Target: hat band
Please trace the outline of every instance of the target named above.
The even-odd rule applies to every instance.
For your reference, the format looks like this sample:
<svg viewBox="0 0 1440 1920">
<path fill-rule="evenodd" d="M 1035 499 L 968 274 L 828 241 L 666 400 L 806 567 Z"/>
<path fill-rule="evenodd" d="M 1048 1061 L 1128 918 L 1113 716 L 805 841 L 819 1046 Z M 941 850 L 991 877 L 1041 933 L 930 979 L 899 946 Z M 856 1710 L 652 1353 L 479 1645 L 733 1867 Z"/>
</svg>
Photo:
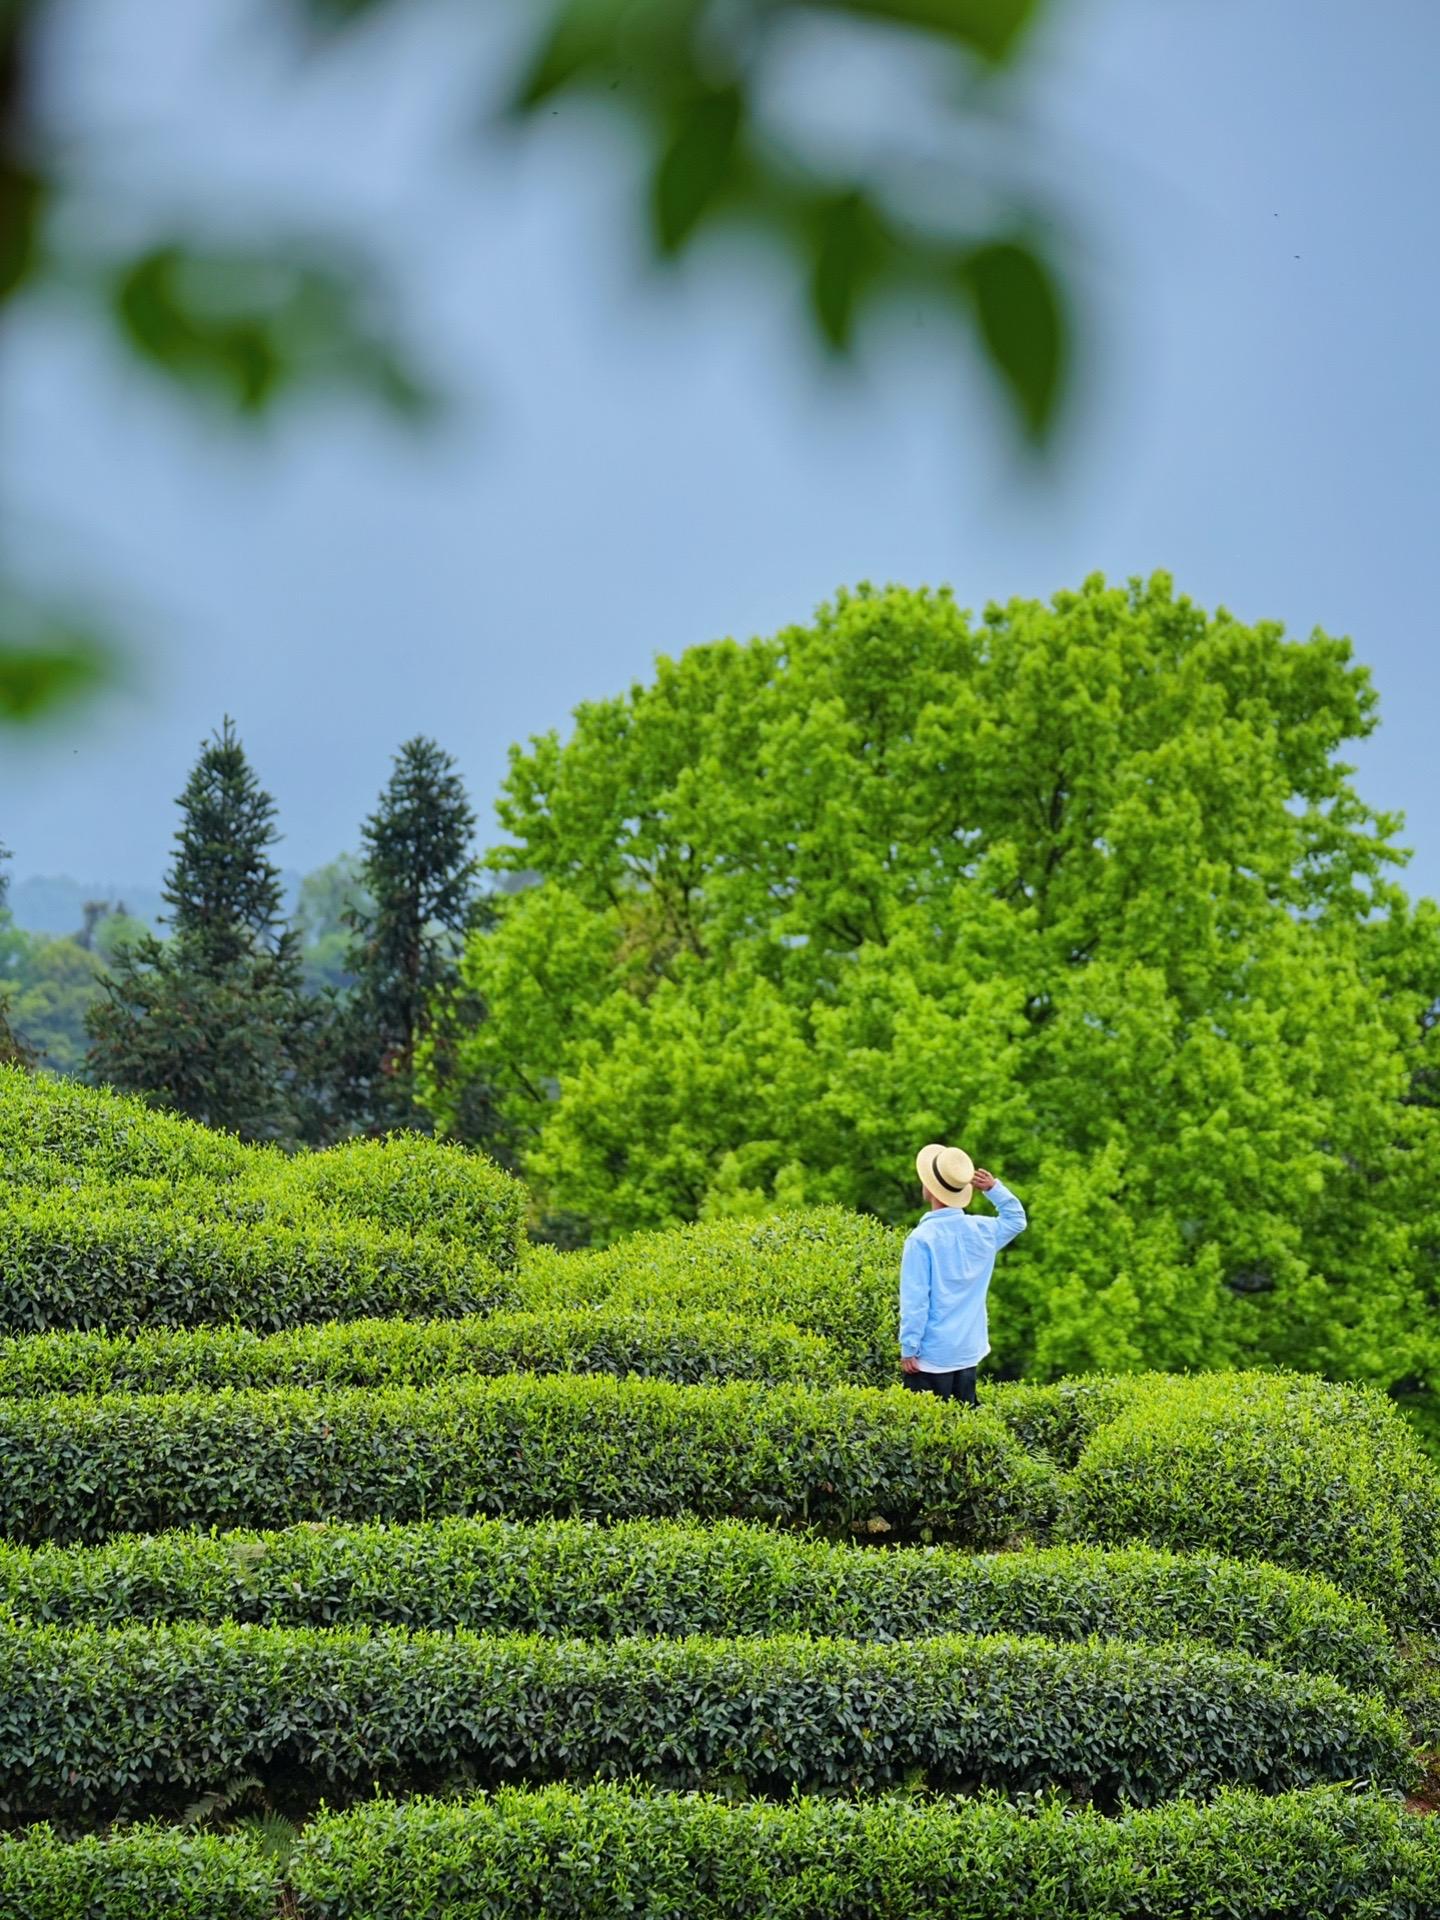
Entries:
<svg viewBox="0 0 1440 1920">
<path fill-rule="evenodd" d="M 931 1168 L 933 1176 L 939 1185 L 950 1193 L 959 1193 L 963 1191 L 965 1183 L 955 1185 L 949 1182 L 939 1170 L 939 1151 L 932 1157 Z"/>
</svg>

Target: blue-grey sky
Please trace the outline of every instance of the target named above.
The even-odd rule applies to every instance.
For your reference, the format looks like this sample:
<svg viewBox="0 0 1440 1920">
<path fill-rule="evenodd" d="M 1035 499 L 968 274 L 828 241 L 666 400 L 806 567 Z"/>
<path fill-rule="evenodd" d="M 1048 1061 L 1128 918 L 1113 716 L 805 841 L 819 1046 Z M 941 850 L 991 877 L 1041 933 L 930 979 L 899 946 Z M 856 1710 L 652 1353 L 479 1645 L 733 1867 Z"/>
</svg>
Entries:
<svg viewBox="0 0 1440 1920">
<path fill-rule="evenodd" d="M 990 393 L 953 342 L 919 317 L 878 330 L 853 378 L 819 367 L 797 327 L 795 292 L 722 243 L 667 283 L 646 267 L 625 141 L 561 122 L 514 149 L 476 144 L 471 128 L 500 83 L 526 8 L 421 0 L 325 60 L 296 60 L 247 2 L 159 8 L 139 0 L 72 0 L 55 47 L 53 115 L 88 140 L 138 214 L 218 207 L 236 225 L 328 221 L 362 237 L 401 279 L 410 330 L 456 401 L 447 424 L 422 439 L 318 401 L 249 439 L 195 415 L 59 312 L 33 312 L 6 343 L 0 477 L 6 521 L 38 574 L 101 598 L 134 641 L 135 683 L 91 713 L 3 749 L 0 826 L 18 877 L 49 872 L 114 883 L 156 881 L 167 863 L 175 800 L 202 737 L 229 711 L 282 815 L 284 865 L 307 870 L 353 844 L 401 739 L 431 733 L 458 757 L 485 825 L 510 742 L 563 723 L 573 705 L 645 678 L 654 654 L 802 620 L 842 582 L 952 582 L 963 605 L 1164 567 L 1201 604 L 1350 635 L 1381 691 L 1383 729 L 1351 754 L 1367 799 L 1406 813 L 1411 889 L 1440 895 L 1440 785 L 1433 746 L 1440 673 L 1432 637 L 1439 414 L 1433 318 L 1440 296 L 1432 199 L 1440 167 L 1440 15 L 1429 0 L 1358 9 L 1351 0 L 1060 0 L 1020 99 L 1023 163 L 1079 234 L 1090 341 L 1082 394 L 1056 467 L 1037 485 L 1012 454 Z M 813 76 L 856 138 L 881 137 L 900 91 L 897 75 L 835 54 Z"/>
</svg>

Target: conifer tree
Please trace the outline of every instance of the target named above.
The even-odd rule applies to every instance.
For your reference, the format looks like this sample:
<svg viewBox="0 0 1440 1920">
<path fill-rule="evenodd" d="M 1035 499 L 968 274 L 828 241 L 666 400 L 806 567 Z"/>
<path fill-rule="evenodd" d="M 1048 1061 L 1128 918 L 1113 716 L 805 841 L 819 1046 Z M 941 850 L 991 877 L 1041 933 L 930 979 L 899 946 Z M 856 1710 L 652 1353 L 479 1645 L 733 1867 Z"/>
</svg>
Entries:
<svg viewBox="0 0 1440 1920">
<path fill-rule="evenodd" d="M 93 1075 L 127 1090 L 142 1092 L 209 1125 L 232 1128 L 246 1138 L 292 1142 L 301 1134 L 311 1015 L 302 996 L 298 940 L 281 923 L 281 881 L 267 850 L 278 838 L 273 800 L 259 785 L 229 717 L 206 745 L 179 801 L 182 821 L 163 895 L 171 907 L 169 940 L 147 934 L 123 950 L 89 1019 Z"/>
<path fill-rule="evenodd" d="M 416 1048 L 432 1036 L 438 1009 L 455 984 L 458 960 L 467 935 L 483 918 L 473 846 L 475 819 L 454 761 L 432 740 L 419 736 L 405 743 L 396 755 L 391 778 L 362 829 L 359 874 L 365 901 L 348 915 L 354 934 L 348 964 L 357 981 L 346 1015 L 350 1102 L 357 1121 L 368 1131 L 430 1125 L 413 1103 Z"/>
</svg>

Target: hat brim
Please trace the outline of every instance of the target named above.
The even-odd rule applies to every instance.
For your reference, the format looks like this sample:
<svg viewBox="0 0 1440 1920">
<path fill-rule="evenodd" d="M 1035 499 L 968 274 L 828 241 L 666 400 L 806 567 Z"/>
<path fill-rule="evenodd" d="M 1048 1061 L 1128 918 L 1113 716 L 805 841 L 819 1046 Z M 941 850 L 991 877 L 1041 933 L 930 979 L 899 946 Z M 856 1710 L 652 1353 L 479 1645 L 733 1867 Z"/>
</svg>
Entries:
<svg viewBox="0 0 1440 1920">
<path fill-rule="evenodd" d="M 943 1206 L 961 1209 L 967 1207 L 973 1195 L 973 1163 L 962 1149 L 947 1149 L 943 1143 L 928 1143 L 916 1156 L 916 1174 L 924 1190 Z M 958 1154 L 969 1171 L 964 1184 L 958 1188 L 947 1184 L 935 1164 L 937 1154 L 951 1152 Z"/>
</svg>

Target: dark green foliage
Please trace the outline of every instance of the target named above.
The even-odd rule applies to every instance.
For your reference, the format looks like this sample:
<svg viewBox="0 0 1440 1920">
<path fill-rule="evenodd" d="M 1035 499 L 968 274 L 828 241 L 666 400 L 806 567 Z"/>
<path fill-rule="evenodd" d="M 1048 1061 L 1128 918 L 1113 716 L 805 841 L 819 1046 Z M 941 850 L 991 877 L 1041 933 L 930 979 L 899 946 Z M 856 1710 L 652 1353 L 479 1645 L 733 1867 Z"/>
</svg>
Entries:
<svg viewBox="0 0 1440 1920">
<path fill-rule="evenodd" d="M 300 1138 L 311 1011 L 303 998 L 298 939 L 280 926 L 281 882 L 267 850 L 277 838 L 274 802 L 259 786 L 229 717 L 204 749 L 180 799 L 182 822 L 164 896 L 172 908 L 170 940 L 162 942 L 148 933 L 119 953 L 103 996 L 87 1015 L 93 1042 L 89 1061 L 94 1076 L 214 1126 L 230 1127 L 250 1139 L 292 1142 Z"/>
<path fill-rule="evenodd" d="M 938 1548 L 878 1553 L 724 1521 L 708 1527 L 662 1522 L 540 1523 L 451 1519 L 398 1527 L 292 1528 L 279 1533 L 172 1534 L 117 1539 L 93 1548 L 0 1548 L 0 1609 L 26 1620 L 110 1625 L 186 1620 L 294 1626 L 385 1625 L 612 1640 L 634 1635 L 761 1636 L 812 1631 L 862 1640 L 913 1640 L 940 1633 L 1020 1633 L 1058 1639 L 1186 1640 L 1264 1658 L 1287 1670 L 1328 1674 L 1355 1690 L 1388 1690 L 1398 1670 L 1391 1638 L 1375 1613 L 1320 1580 L 1204 1555 L 1179 1556 L 1152 1549 L 1052 1549 L 990 1556 Z"/>
<path fill-rule="evenodd" d="M 280 1887 L 275 1869 L 253 1849 L 236 1840 L 159 1828 L 138 1828 L 106 1838 L 88 1837 L 68 1843 L 42 1824 L 19 1838 L 0 1839 L 0 1911 L 16 1920 L 276 1920 Z"/>
<path fill-rule="evenodd" d="M 942 1791 L 1063 1789 L 1109 1808 L 1241 1784 L 1280 1790 L 1340 1779 L 1402 1788 L 1417 1777 L 1402 1722 L 1375 1698 L 1352 1694 L 1327 1677 L 1286 1674 L 1244 1656 L 1185 1646 L 957 1636 L 893 1645 L 795 1637 L 760 1640 L 627 1640 L 611 1645 L 541 1638 L 190 1625 L 74 1630 L 0 1624 L 0 1686 L 12 1735 L 0 1749 L 0 1812 L 95 1817 L 173 1810 L 218 1779 L 254 1774 L 277 1803 L 349 1799 L 372 1790 L 465 1775 L 478 1783 L 639 1777 L 658 1785 L 704 1789 L 728 1781 L 762 1795 L 809 1791 L 867 1794 L 919 1780 Z"/>
<path fill-rule="evenodd" d="M 453 987 L 465 935 L 479 923 L 478 864 L 473 851 L 475 818 L 453 759 L 433 741 L 419 736 L 402 745 L 375 812 L 363 823 L 358 877 L 364 895 L 347 915 L 354 932 L 348 963 L 356 982 L 338 1017 L 343 1029 L 336 1054 L 344 1080 L 336 1098 L 353 1126 L 370 1130 L 431 1125 L 414 1104 L 415 1049 L 431 1030 L 433 1006 Z"/>
<path fill-rule="evenodd" d="M 302 1137 L 301 1086 L 310 1012 L 302 1000 L 296 953 L 257 953 L 214 969 L 198 961 L 191 943 L 178 936 L 163 943 L 148 933 L 119 954 L 113 973 L 102 979 L 103 997 L 92 1003 L 85 1017 L 92 1042 L 87 1063 L 92 1076 L 120 1090 L 144 1094 L 162 1105 L 214 1127 L 232 1129 L 248 1140 L 294 1144 Z"/>
<path fill-rule="evenodd" d="M 281 924 L 282 886 L 279 870 L 266 851 L 279 838 L 274 801 L 259 785 L 228 715 L 219 733 L 205 746 L 179 800 L 183 822 L 176 834 L 176 854 L 163 893 L 172 910 L 170 922 L 175 937 L 192 942 L 195 956 L 217 972 L 261 949 L 277 951 L 284 939 Z"/>
<path fill-rule="evenodd" d="M 494 1920 L 518 1910 L 564 1920 L 642 1913 L 649 1920 L 980 1920 L 1337 1920 L 1424 1920 L 1440 1910 L 1440 1824 L 1413 1819 L 1387 1800 L 1323 1789 L 1271 1798 L 1226 1791 L 1210 1805 L 1175 1804 L 1110 1819 L 1049 1806 L 1022 1817 L 1003 1804 L 925 1805 L 894 1798 L 869 1805 L 805 1799 L 781 1806 L 593 1787 L 584 1791 L 505 1792 L 461 1804 L 414 1801 L 325 1816 L 307 1831 L 291 1870 L 307 1920 Z"/>
<path fill-rule="evenodd" d="M 221 1219 L 201 1220 L 178 1209 L 124 1207 L 91 1190 L 83 1193 L 20 1192 L 0 1214 L 0 1332 L 30 1333 L 52 1328 L 106 1328 L 113 1332 L 235 1322 L 264 1329 L 406 1312 L 450 1317 L 482 1312 L 507 1300 L 505 1277 L 458 1246 L 338 1221 L 292 1227 L 267 1221 L 244 1225 Z"/>
<path fill-rule="evenodd" d="M 688 1384 L 744 1379 L 821 1384 L 842 1379 L 838 1358 L 823 1340 L 781 1323 L 762 1323 L 717 1313 L 649 1313 L 603 1310 L 488 1315 L 454 1320 L 343 1320 L 266 1335 L 236 1325 L 140 1332 L 131 1338 L 94 1332 L 52 1333 L 0 1340 L 0 1397 L 31 1397 L 49 1393 L 176 1392 L 198 1388 L 422 1385 L 440 1380 L 516 1372 L 630 1374 Z M 277 1234 L 271 1228 L 263 1257 L 271 1258 Z M 282 1246 L 302 1238 L 288 1233 Z"/>
<path fill-rule="evenodd" d="M 721 1220 L 668 1232 L 634 1235 L 607 1249 L 563 1255 L 538 1250 L 527 1262 L 522 1278 L 527 1299 L 535 1304 L 710 1308 L 788 1320 L 826 1338 L 843 1351 L 857 1381 L 880 1385 L 899 1379 L 896 1322 L 901 1235 L 871 1218 L 836 1208 L 819 1208 L 760 1219 Z"/>
<path fill-rule="evenodd" d="M 654 1381 L 512 1376 L 419 1389 L 243 1392 L 152 1397 L 64 1398 L 0 1402 L 0 1535 L 15 1541 L 97 1541 L 113 1533 L 180 1526 L 271 1527 L 312 1520 L 410 1520 L 454 1514 L 507 1514 L 517 1518 L 671 1516 L 752 1518 L 835 1533 L 884 1526 L 904 1537 L 925 1528 L 978 1547 L 998 1546 L 1044 1525 L 1056 1498 L 1053 1472 L 1026 1457 L 998 1422 L 982 1414 L 962 1419 L 934 1400 L 849 1388 L 682 1387 Z"/>
<path fill-rule="evenodd" d="M 1229 1375 L 1182 1379 L 1151 1376 L 1134 1383 L 1134 1402 L 1091 1435 L 1067 1488 L 1067 1526 L 1076 1538 L 1109 1543 L 1140 1540 L 1181 1549 L 1199 1547 L 1325 1574 L 1345 1590 L 1367 1598 L 1394 1619 L 1434 1626 L 1440 1619 L 1440 1482 L 1401 1418 L 1378 1391 L 1289 1376 Z"/>
</svg>

